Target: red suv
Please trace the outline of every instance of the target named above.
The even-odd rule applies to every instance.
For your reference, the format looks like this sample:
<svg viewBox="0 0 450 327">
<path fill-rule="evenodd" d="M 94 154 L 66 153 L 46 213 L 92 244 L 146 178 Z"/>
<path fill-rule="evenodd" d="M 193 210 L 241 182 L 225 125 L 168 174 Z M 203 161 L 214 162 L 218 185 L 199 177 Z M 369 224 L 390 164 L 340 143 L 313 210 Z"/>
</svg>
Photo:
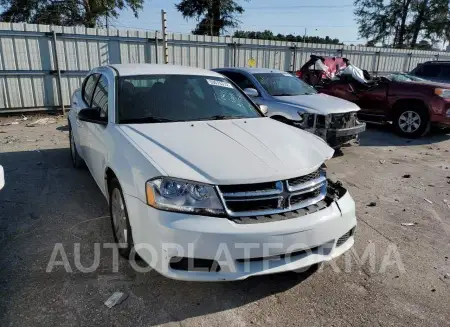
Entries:
<svg viewBox="0 0 450 327">
<path fill-rule="evenodd" d="M 392 74 L 386 77 L 372 78 L 368 73 L 350 64 L 348 60 L 344 58 L 326 58 L 312 55 L 309 61 L 301 69 L 298 75 L 307 82 L 316 81 L 314 86 L 321 92 L 348 100 L 357 104 L 362 109 L 358 114 L 362 119 L 374 121 L 392 121 L 394 126 L 399 133 L 408 137 L 420 137 L 428 131 L 431 124 L 435 124 L 450 127 L 450 85 L 429 82 L 416 77 L 405 74 Z M 339 59 L 339 60 L 333 68 L 333 61 Z M 345 61 L 345 66 L 341 67 L 341 60 Z M 316 62 L 320 60 L 320 65 Z M 320 66 L 320 70 L 315 69 Z"/>
</svg>

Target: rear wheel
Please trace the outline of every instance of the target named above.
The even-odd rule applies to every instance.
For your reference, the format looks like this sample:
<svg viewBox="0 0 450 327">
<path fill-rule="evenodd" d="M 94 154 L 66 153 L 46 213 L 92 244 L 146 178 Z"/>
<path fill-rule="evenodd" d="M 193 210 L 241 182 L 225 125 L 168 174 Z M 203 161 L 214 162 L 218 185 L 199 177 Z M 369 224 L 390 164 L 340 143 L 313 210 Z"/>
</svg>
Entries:
<svg viewBox="0 0 450 327">
<path fill-rule="evenodd" d="M 428 132 L 430 127 L 430 123 L 427 110 L 423 106 L 416 104 L 406 104 L 403 108 L 398 110 L 393 120 L 394 127 L 399 134 L 406 137 L 415 138 L 420 137 L 424 135 Z"/>
<path fill-rule="evenodd" d="M 71 160 L 74 168 L 75 168 L 79 169 L 83 167 L 83 160 L 80 155 L 79 155 L 77 150 L 76 147 L 74 136 L 70 124 L 69 125 L 69 136 L 70 148 Z"/>
</svg>

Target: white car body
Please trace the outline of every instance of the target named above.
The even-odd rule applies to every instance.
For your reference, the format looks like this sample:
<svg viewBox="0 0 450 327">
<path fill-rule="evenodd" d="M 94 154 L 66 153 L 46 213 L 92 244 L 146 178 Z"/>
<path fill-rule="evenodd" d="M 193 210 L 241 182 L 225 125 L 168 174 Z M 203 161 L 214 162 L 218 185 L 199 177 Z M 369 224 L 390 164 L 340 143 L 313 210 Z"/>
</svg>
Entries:
<svg viewBox="0 0 450 327">
<path fill-rule="evenodd" d="M 121 186 L 137 253 L 153 268 L 167 277 L 184 280 L 213 281 L 245 279 L 250 276 L 294 270 L 332 259 L 348 250 L 354 243 L 353 231 L 356 225 L 355 204 L 348 191 L 326 207 L 311 213 L 301 215 L 289 208 L 283 208 L 289 218 L 267 212 L 267 216 L 274 217 L 269 221 L 258 222 L 261 217 L 251 216 L 251 223 L 243 223 L 243 218 L 229 210 L 225 193 L 217 186 L 244 185 L 256 183 L 275 182 L 285 187 L 279 195 L 283 200 L 290 194 L 286 189 L 285 180 L 317 172 L 324 162 L 332 157 L 334 151 L 319 137 L 291 126 L 286 125 L 269 118 L 214 120 L 165 123 L 119 124 L 117 118 L 117 76 L 167 74 L 223 77 L 215 72 L 193 68 L 165 65 L 141 65 L 115 65 L 96 68 L 88 74 L 103 74 L 108 82 L 108 124 L 102 125 L 80 120 L 78 116 L 79 111 L 87 106 L 79 89 L 73 95 L 69 121 L 76 149 L 86 164 L 103 194 L 109 200 L 108 179 L 112 173 L 116 176 Z M 226 217 L 217 217 L 160 210 L 147 204 L 146 191 L 146 182 L 161 175 L 213 185 L 219 194 L 227 213 Z M 183 256 L 184 256 L 219 261 L 220 271 L 196 271 L 172 269 L 169 263 L 171 258 Z M 282 257 L 275 261 L 273 256 L 296 252 L 291 260 Z M 222 258 L 231 259 L 228 265 L 217 259 L 218 248 Z M 241 244 L 253 244 L 251 251 L 247 254 Z M 255 260 L 241 262 L 249 256 Z M 347 234 L 342 244 L 337 241 Z M 326 187 L 326 183 L 321 186 L 320 192 Z"/>
<path fill-rule="evenodd" d="M 4 172 L 3 166 L 1 164 L 0 167 L 0 190 L 4 187 L 5 183 Z"/>
</svg>

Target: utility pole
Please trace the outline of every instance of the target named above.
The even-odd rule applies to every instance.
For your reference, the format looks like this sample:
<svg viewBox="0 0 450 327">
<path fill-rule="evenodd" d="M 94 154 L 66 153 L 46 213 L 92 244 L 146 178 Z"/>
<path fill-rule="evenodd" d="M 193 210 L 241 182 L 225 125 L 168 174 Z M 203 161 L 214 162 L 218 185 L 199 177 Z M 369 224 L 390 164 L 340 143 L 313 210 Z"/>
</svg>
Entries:
<svg viewBox="0 0 450 327">
<path fill-rule="evenodd" d="M 166 30 L 167 26 L 167 18 L 166 13 L 162 8 L 161 12 L 162 28 L 163 49 L 164 57 L 164 63 L 167 64 L 169 63 L 168 49 L 167 36 Z"/>
</svg>

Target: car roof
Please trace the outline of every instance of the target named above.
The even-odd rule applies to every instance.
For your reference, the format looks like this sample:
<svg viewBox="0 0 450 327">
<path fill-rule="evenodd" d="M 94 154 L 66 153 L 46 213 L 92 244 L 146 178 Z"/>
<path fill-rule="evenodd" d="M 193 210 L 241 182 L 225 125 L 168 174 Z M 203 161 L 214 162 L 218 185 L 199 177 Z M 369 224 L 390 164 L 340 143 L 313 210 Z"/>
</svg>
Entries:
<svg viewBox="0 0 450 327">
<path fill-rule="evenodd" d="M 209 70 L 191 67 L 182 66 L 178 65 L 150 64 L 114 64 L 107 66 L 112 68 L 121 76 L 149 75 L 162 75 L 166 74 L 173 75 L 197 75 L 201 76 L 222 77 L 221 75 Z"/>
<path fill-rule="evenodd" d="M 428 61 L 421 64 L 425 64 L 429 65 L 427 64 L 438 65 L 449 65 L 450 63 L 450 61 Z"/>
<path fill-rule="evenodd" d="M 260 73 L 285 73 L 284 71 L 276 70 L 278 69 L 260 68 L 253 68 L 241 67 L 243 68 L 235 67 L 230 67 L 228 68 L 221 68 L 215 69 L 213 70 L 218 72 L 223 71 L 227 71 L 246 72 L 251 74 Z"/>
</svg>

